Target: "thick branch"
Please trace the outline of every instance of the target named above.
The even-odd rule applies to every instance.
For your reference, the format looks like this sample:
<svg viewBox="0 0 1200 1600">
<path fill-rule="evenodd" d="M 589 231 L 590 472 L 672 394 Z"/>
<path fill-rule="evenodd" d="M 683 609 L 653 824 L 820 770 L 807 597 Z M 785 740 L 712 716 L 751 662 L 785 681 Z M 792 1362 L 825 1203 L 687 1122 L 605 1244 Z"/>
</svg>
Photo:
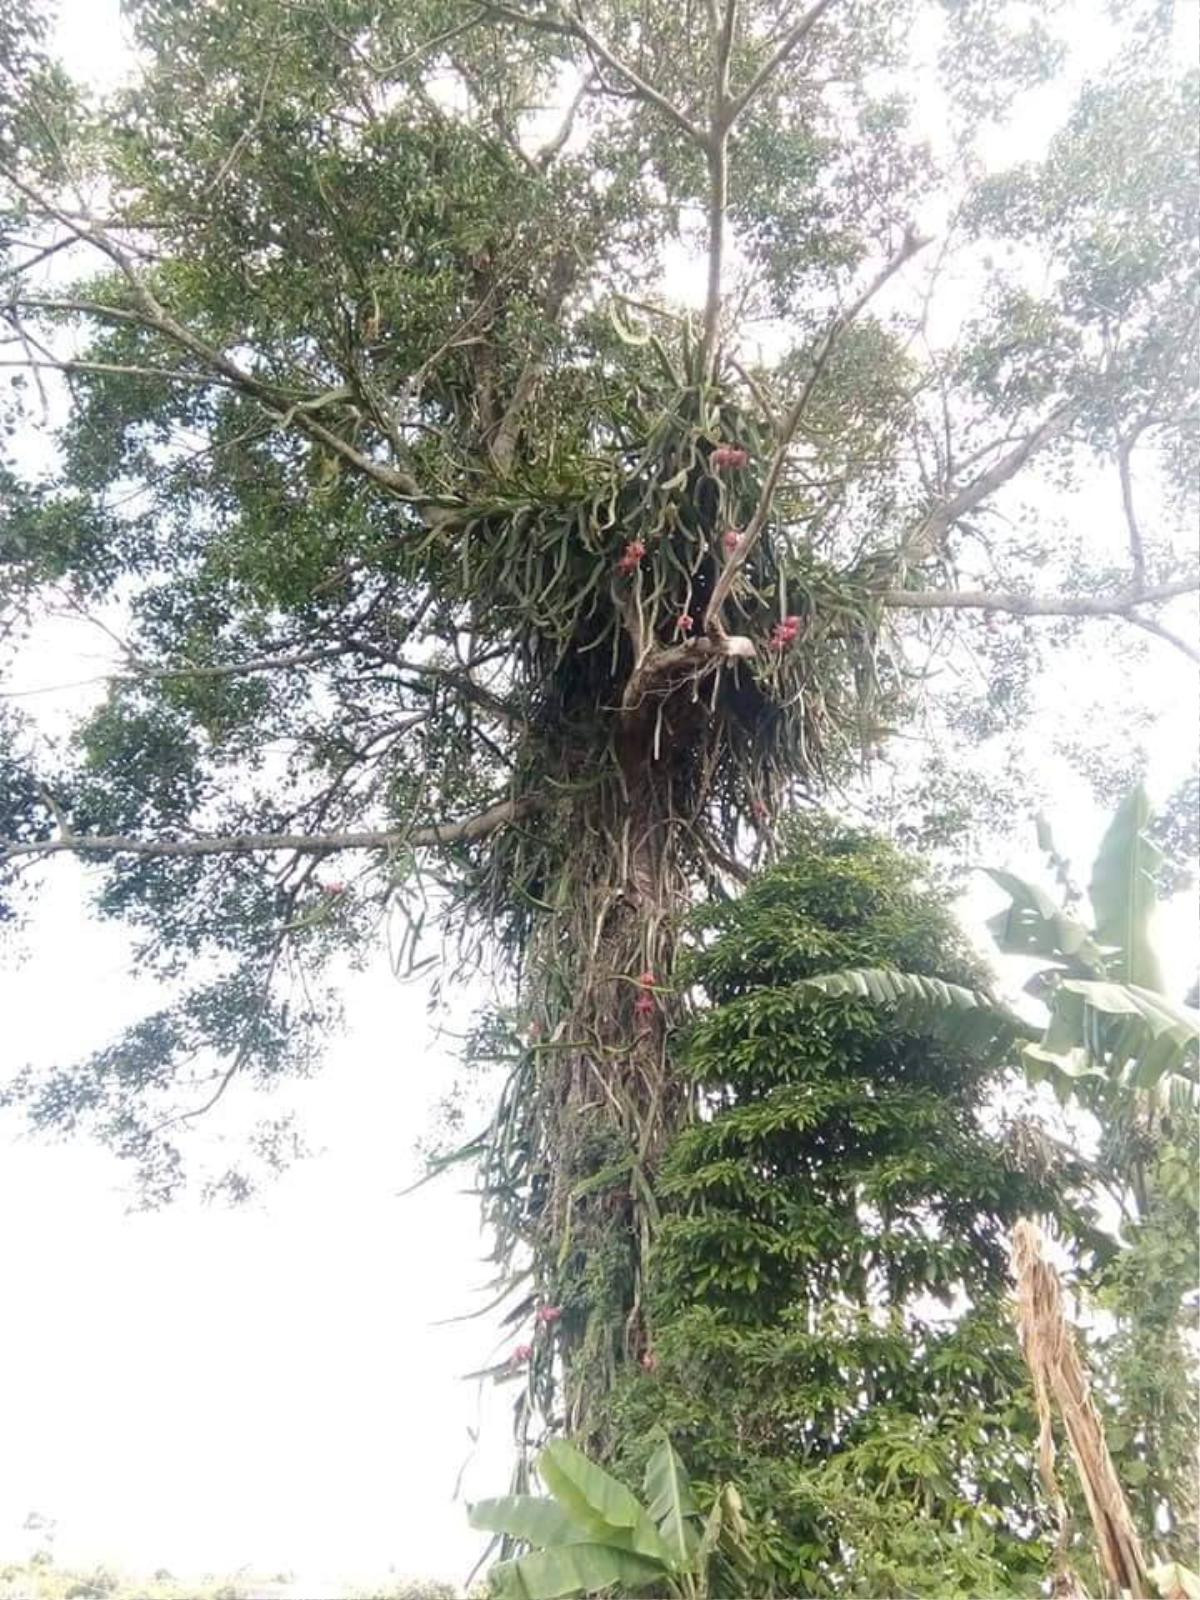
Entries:
<svg viewBox="0 0 1200 1600">
<path fill-rule="evenodd" d="M 910 257 L 929 243 L 910 229 L 906 233 L 901 247 L 849 307 L 832 320 L 818 348 L 808 377 L 798 397 L 780 427 L 775 451 L 769 464 L 756 509 L 743 535 L 723 568 L 715 585 L 706 611 L 705 630 L 718 636 L 722 631 L 721 610 L 730 593 L 738 571 L 758 542 L 766 525 L 792 443 L 814 391 L 838 339 L 880 290 Z"/>
<path fill-rule="evenodd" d="M 921 609 L 977 609 L 1027 615 L 1105 616 L 1125 614 L 1140 605 L 1157 603 L 1200 591 L 1200 572 L 1193 575 L 1147 588 L 1132 588 L 1109 595 L 1085 596 L 1064 595 L 1038 596 L 1016 593 L 993 593 L 981 590 L 888 590 L 881 597 L 884 604 L 895 607 Z"/>
<path fill-rule="evenodd" d="M 973 511 L 977 506 L 1021 471 L 1031 457 L 1047 444 L 1067 432 L 1081 409 L 1076 402 L 1070 402 L 1055 411 L 1029 435 L 971 482 L 932 510 L 906 543 L 902 554 L 911 562 L 919 564 L 927 560 L 939 550 L 946 534 L 956 521 Z"/>
<path fill-rule="evenodd" d="M 1062 616 L 1123 618 L 1154 633 L 1177 647 L 1194 660 L 1200 661 L 1200 651 L 1150 618 L 1140 615 L 1137 608 L 1200 592 L 1200 572 L 1190 576 L 1147 588 L 1138 586 L 1107 595 L 1084 596 L 1062 595 L 1039 596 L 1016 593 L 995 593 L 979 590 L 888 590 L 879 596 L 885 606 L 903 609 L 968 609 L 1024 616 Z"/>
<path fill-rule="evenodd" d="M 0 863 L 17 858 L 64 853 L 83 855 L 192 858 L 208 856 L 260 854 L 286 850 L 301 854 L 330 854 L 346 851 L 368 851 L 441 846 L 478 840 L 538 810 L 543 802 L 537 797 L 500 801 L 482 813 L 459 821 L 416 828 L 324 834 L 251 834 L 151 840 L 109 835 L 78 835 L 38 842 L 0 842 Z"/>
</svg>

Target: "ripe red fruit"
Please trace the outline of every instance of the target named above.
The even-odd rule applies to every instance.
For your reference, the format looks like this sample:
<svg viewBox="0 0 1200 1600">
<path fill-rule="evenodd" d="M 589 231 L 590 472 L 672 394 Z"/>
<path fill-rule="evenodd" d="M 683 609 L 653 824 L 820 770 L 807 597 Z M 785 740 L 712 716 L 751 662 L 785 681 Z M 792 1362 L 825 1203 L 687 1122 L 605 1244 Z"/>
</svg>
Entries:
<svg viewBox="0 0 1200 1600">
<path fill-rule="evenodd" d="M 540 1325 L 551 1326 L 558 1322 L 562 1316 L 562 1308 L 558 1306 L 546 1305 L 539 1308 L 535 1315 L 535 1322 Z"/>
<path fill-rule="evenodd" d="M 690 633 L 694 627 L 694 620 L 690 614 L 686 613 L 682 613 L 678 618 L 676 624 L 676 630 L 683 633 Z"/>
<path fill-rule="evenodd" d="M 644 993 L 638 996 L 634 1003 L 634 1014 L 640 1016 L 653 1016 L 657 1009 L 656 1002 L 652 995 Z"/>
<path fill-rule="evenodd" d="M 735 527 L 730 527 L 724 532 L 723 542 L 725 550 L 730 553 L 736 551 L 740 544 L 743 530 Z"/>
<path fill-rule="evenodd" d="M 516 1347 L 511 1354 L 509 1365 L 518 1366 L 528 1362 L 533 1353 L 533 1344 L 523 1344 Z"/>
<path fill-rule="evenodd" d="M 322 892 L 329 895 L 340 895 L 346 892 L 347 886 L 344 882 L 337 881 L 321 884 Z"/>
<path fill-rule="evenodd" d="M 716 470 L 722 470 L 726 468 L 737 469 L 747 465 L 749 458 L 749 453 L 744 448 L 723 444 L 717 446 L 712 452 L 709 458 L 709 465 Z"/>
<path fill-rule="evenodd" d="M 657 982 L 654 972 L 649 970 L 642 973 L 639 977 L 638 982 L 645 987 L 654 987 Z"/>
</svg>

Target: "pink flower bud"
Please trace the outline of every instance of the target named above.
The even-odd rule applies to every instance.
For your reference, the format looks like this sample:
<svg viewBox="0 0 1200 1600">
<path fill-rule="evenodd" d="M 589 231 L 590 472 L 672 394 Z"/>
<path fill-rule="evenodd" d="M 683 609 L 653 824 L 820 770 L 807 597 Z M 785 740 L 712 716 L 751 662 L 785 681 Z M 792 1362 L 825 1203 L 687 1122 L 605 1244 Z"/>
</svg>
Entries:
<svg viewBox="0 0 1200 1600">
<path fill-rule="evenodd" d="M 726 468 L 740 469 L 748 464 L 749 454 L 744 448 L 723 444 L 717 446 L 712 452 L 709 458 L 709 464 L 716 470 L 722 470 Z"/>
<path fill-rule="evenodd" d="M 646 553 L 646 547 L 643 541 L 638 538 L 627 543 L 621 557 L 616 564 L 618 572 L 627 575 L 637 570 Z"/>
<path fill-rule="evenodd" d="M 320 887 L 324 893 L 333 896 L 340 895 L 346 892 L 347 886 L 344 882 L 338 881 L 323 883 Z"/>
<path fill-rule="evenodd" d="M 770 647 L 775 650 L 781 651 L 791 646 L 800 634 L 802 626 L 802 620 L 799 616 L 790 615 L 773 626 L 770 642 Z"/>
<path fill-rule="evenodd" d="M 683 633 L 690 633 L 694 627 L 694 620 L 690 614 L 686 613 L 682 613 L 678 618 L 676 624 L 676 630 Z"/>
<path fill-rule="evenodd" d="M 646 1350 L 641 1358 L 641 1365 L 646 1372 L 651 1373 L 655 1372 L 659 1365 L 659 1359 L 653 1350 Z"/>
<path fill-rule="evenodd" d="M 634 1003 L 633 1008 L 635 1015 L 645 1017 L 652 1016 L 656 1013 L 657 1007 L 656 1002 L 652 995 L 644 993 L 638 996 Z"/>
<path fill-rule="evenodd" d="M 540 1306 L 535 1315 L 535 1323 L 544 1326 L 552 1326 L 562 1318 L 562 1307 L 549 1305 Z"/>
<path fill-rule="evenodd" d="M 519 1366 L 528 1362 L 533 1354 L 533 1344 L 521 1344 L 514 1349 L 509 1360 L 511 1366 Z"/>
<path fill-rule="evenodd" d="M 638 982 L 645 987 L 654 987 L 658 981 L 653 971 L 648 970 L 639 975 Z"/>
<path fill-rule="evenodd" d="M 742 529 L 730 526 L 724 533 L 723 542 L 726 551 L 732 553 L 738 549 L 742 536 Z"/>
</svg>

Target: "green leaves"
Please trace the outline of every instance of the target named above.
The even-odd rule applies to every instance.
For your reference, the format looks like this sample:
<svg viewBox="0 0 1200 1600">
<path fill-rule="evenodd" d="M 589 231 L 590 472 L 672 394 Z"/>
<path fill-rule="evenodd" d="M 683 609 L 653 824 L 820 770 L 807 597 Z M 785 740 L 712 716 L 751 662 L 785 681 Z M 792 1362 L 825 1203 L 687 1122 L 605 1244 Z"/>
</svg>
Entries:
<svg viewBox="0 0 1200 1600">
<path fill-rule="evenodd" d="M 665 1565 L 671 1565 L 672 1556 L 646 1511 L 627 1488 L 592 1462 L 578 1449 L 564 1440 L 555 1440 L 546 1446 L 538 1462 L 539 1473 L 551 1492 L 575 1522 L 593 1536 L 635 1551 Z"/>
<path fill-rule="evenodd" d="M 1121 802 L 1108 825 L 1093 863 L 1089 888 L 1094 918 L 1092 928 L 1062 910 L 1047 892 L 1009 873 L 987 868 L 990 875 L 1010 896 L 1010 907 L 988 921 L 1004 953 L 1043 956 L 1055 964 L 1039 978 L 1048 991 L 1049 1021 L 1041 1041 L 1025 1046 L 1022 1059 L 1033 1078 L 1050 1078 L 1063 1096 L 1087 1079 L 1108 1080 L 1118 1087 L 1152 1094 L 1168 1103 L 1189 1104 L 1196 1096 L 1200 1015 L 1164 996 L 1161 966 L 1150 935 L 1162 852 L 1147 835 L 1152 813 L 1144 788 L 1139 784 Z M 1039 818 L 1039 844 L 1053 848 L 1047 825 Z"/>
<path fill-rule="evenodd" d="M 1156 875 L 1164 859 L 1161 851 L 1146 834 L 1151 815 L 1149 799 L 1140 784 L 1121 803 L 1111 821 L 1093 864 L 1089 892 L 1095 920 L 1095 935 L 1099 944 L 1114 951 L 1105 964 L 1108 977 L 1159 992 L 1164 987 L 1161 967 L 1150 939 L 1150 923 L 1156 900 Z"/>
<path fill-rule="evenodd" d="M 1087 926 L 1063 911 L 1049 894 L 1036 885 L 1000 869 L 986 868 L 987 873 L 1010 897 L 1010 907 L 988 920 L 988 926 L 999 949 L 1007 954 L 1038 956 L 1063 960 L 1087 972 L 1103 971 L 1103 954 Z"/>
<path fill-rule="evenodd" d="M 553 1600 L 557 1597 L 595 1593 L 618 1585 L 625 1591 L 642 1589 L 663 1578 L 663 1569 L 659 1563 L 612 1546 L 597 1544 L 576 1544 L 559 1549 L 547 1550 L 495 1565 L 490 1575 L 496 1594 L 504 1600 Z"/>
<path fill-rule="evenodd" d="M 623 1593 L 655 1585 L 699 1599 L 707 1590 L 707 1566 L 720 1547 L 744 1559 L 747 1528 L 736 1489 L 726 1484 L 703 1525 L 683 1462 L 664 1433 L 647 1463 L 645 1481 L 649 1510 L 622 1484 L 566 1440 L 551 1440 L 538 1459 L 538 1471 L 553 1498 L 517 1495 L 482 1501 L 470 1507 L 470 1525 L 534 1545 L 532 1553 L 495 1565 L 490 1575 L 496 1593 L 507 1600 L 554 1600 L 558 1597 L 591 1593 L 617 1585 Z"/>
<path fill-rule="evenodd" d="M 1041 1044 L 1027 1045 L 1022 1056 L 1032 1077 L 1051 1077 L 1067 1088 L 1072 1080 L 1086 1075 L 1106 1077 L 1123 1086 L 1152 1093 L 1177 1106 L 1194 1100 L 1197 1088 L 1197 1051 L 1200 1046 L 1200 1014 L 1141 986 L 1064 978 L 1054 991 L 1051 1021 Z"/>
<path fill-rule="evenodd" d="M 554 1500 L 536 1496 L 514 1495 L 475 1502 L 469 1509 L 469 1522 L 472 1527 L 544 1547 L 580 1542 L 584 1535 L 581 1524 L 573 1520 L 565 1509 Z"/>
<path fill-rule="evenodd" d="M 932 1027 L 953 1042 L 981 1047 L 989 1045 L 1005 1046 L 1033 1031 L 1021 1019 L 983 992 L 919 974 L 878 969 L 846 969 L 805 980 L 796 987 L 833 996 L 853 996 L 893 1008 L 899 1021 L 912 1026 Z"/>
<path fill-rule="evenodd" d="M 649 1506 L 649 1513 L 671 1553 L 671 1559 L 683 1567 L 694 1555 L 701 1540 L 694 1525 L 699 1513 L 692 1495 L 686 1470 L 681 1459 L 666 1435 L 649 1459 L 645 1476 L 645 1492 Z"/>
</svg>

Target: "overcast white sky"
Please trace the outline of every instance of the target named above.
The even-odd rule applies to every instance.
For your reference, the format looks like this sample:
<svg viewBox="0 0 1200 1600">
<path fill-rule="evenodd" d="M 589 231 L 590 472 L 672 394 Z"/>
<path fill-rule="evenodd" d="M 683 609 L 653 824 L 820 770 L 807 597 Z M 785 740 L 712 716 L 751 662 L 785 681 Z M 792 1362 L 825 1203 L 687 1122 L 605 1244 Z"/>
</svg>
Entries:
<svg viewBox="0 0 1200 1600">
<path fill-rule="evenodd" d="M 413 1148 L 453 1075 L 453 1061 L 432 1035 L 422 990 L 397 985 L 382 954 L 373 969 L 347 980 L 348 1035 L 335 1041 L 323 1076 L 280 1092 L 320 1151 L 247 1208 L 233 1211 L 184 1203 L 158 1215 L 126 1214 L 125 1176 L 113 1160 L 84 1143 L 48 1147 L 1 1121 L 0 1269 L 7 1296 L 0 1327 L 0 1560 L 26 1552 L 33 1538 L 20 1527 L 31 1510 L 58 1520 L 57 1550 L 64 1561 L 110 1560 L 133 1570 L 296 1572 L 309 1595 L 396 1571 L 460 1581 L 480 1548 L 452 1495 L 458 1471 L 473 1450 L 468 1432 L 484 1420 L 483 1448 L 467 1467 L 465 1497 L 502 1491 L 507 1482 L 510 1389 L 483 1391 L 459 1377 L 493 1355 L 488 1324 L 432 1325 L 480 1304 L 472 1291 L 488 1278 L 475 1203 L 448 1180 L 401 1201 L 395 1193 L 415 1170 Z M 0 971 L 4 1066 L 84 1054 L 143 1009 L 126 982 L 123 934 L 85 920 L 81 869 L 63 861 L 50 876 L 25 967 Z M 102 83 L 125 64 L 117 0 L 63 0 L 62 48 L 75 72 Z M 1154 743 L 1154 774 L 1167 785 L 1194 744 L 1194 692 L 1182 661 L 1164 649 L 1151 657 L 1144 690 L 1170 716 Z M 1101 820 L 1078 791 L 1064 787 L 1059 812 L 1071 850 L 1086 863 Z M 1187 904 L 1170 909 L 1168 953 L 1181 979 L 1195 966 L 1195 917 Z M 26 662 L 27 681 L 60 681 L 94 671 L 81 638 L 50 661 Z"/>
</svg>

